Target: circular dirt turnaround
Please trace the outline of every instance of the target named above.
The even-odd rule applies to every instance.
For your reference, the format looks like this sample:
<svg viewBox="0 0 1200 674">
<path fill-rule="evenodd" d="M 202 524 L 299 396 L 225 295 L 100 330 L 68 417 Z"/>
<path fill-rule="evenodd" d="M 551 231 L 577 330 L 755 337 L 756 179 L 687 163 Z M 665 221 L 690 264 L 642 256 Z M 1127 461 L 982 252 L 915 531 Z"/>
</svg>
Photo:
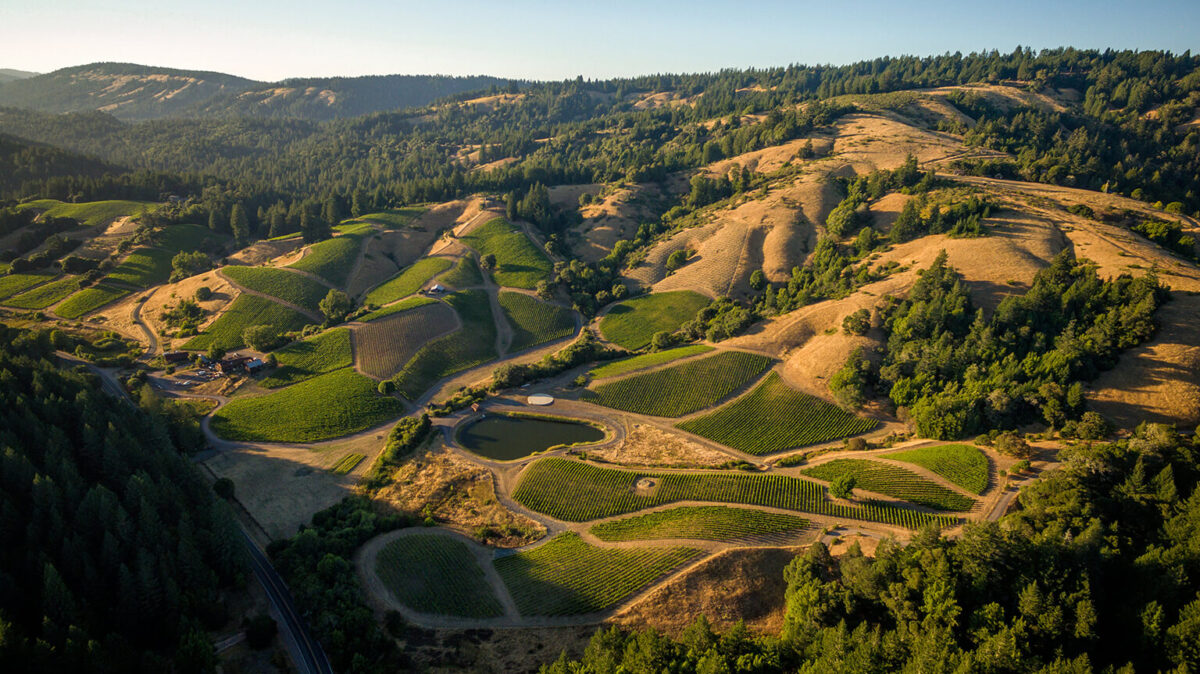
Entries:
<svg viewBox="0 0 1200 674">
<path fill-rule="evenodd" d="M 531 405 L 540 406 L 546 406 L 550 405 L 554 402 L 554 398 L 548 394 L 538 393 L 528 396 L 527 402 Z"/>
</svg>

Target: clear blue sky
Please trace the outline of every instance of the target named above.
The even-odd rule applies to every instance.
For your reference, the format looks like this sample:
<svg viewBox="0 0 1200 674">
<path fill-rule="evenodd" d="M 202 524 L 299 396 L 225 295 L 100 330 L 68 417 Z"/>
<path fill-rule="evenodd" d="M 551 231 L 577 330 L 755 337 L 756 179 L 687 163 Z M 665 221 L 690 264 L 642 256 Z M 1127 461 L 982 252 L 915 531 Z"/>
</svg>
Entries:
<svg viewBox="0 0 1200 674">
<path fill-rule="evenodd" d="M 994 0 L 990 2 L 925 0 L 793 1 L 728 2 L 660 0 L 595 2 L 508 1 L 310 0 L 0 0 L 0 66 L 41 72 L 96 61 L 123 61 L 181 68 L 215 70 L 268 81 L 287 77 L 402 73 L 483 74 L 531 79 L 596 78 L 664 72 L 700 72 L 732 67 L 851 62 L 877 56 L 996 49 L 1009 52 L 1018 44 L 1039 48 L 1066 46 L 1200 51 L 1200 0 L 1147 0 L 1140 2 Z"/>
</svg>

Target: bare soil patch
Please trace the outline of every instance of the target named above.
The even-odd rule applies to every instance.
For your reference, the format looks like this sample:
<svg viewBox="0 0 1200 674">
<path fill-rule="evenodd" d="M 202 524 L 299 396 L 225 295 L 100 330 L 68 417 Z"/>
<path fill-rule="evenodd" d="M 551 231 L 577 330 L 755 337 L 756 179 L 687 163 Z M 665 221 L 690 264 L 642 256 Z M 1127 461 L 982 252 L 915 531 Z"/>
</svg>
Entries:
<svg viewBox="0 0 1200 674">
<path fill-rule="evenodd" d="M 261 264 L 296 251 L 304 245 L 301 236 L 290 239 L 275 241 L 264 240 L 256 242 L 252 245 L 236 252 L 226 258 L 229 263 L 243 264 L 252 266 Z"/>
<path fill-rule="evenodd" d="M 660 586 L 638 602 L 614 616 L 609 622 L 630 629 L 656 628 L 676 638 L 700 615 L 706 616 L 716 631 L 726 631 L 742 619 L 749 629 L 760 634 L 777 634 L 783 624 L 786 584 L 782 571 L 800 550 L 792 548 L 734 548 L 718 554 L 694 568 Z"/>
<path fill-rule="evenodd" d="M 398 469 L 394 476 L 393 483 L 379 492 L 376 498 L 391 507 L 418 517 L 429 516 L 485 544 L 508 548 L 525 545 L 541 538 L 546 532 L 544 527 L 531 519 L 508 509 L 496 499 L 493 475 L 489 470 L 457 455 L 442 446 L 416 457 Z"/>
<path fill-rule="evenodd" d="M 214 292 L 209 300 L 197 303 L 208 315 L 203 323 L 211 323 L 236 298 L 238 291 L 216 272 L 212 271 L 194 276 L 173 284 L 169 284 L 156 288 L 145 302 L 140 313 L 141 317 L 159 337 L 165 350 L 169 350 L 176 341 L 180 343 L 187 341 L 190 336 L 176 340 L 162 336 L 164 332 L 173 333 L 174 329 L 166 325 L 162 318 L 163 313 L 178 305 L 181 300 L 188 299 L 195 301 L 195 293 L 201 287 L 207 287 Z M 113 306 L 113 313 L 128 317 L 131 311 L 121 311 L 129 300 L 123 300 L 120 304 Z M 138 298 L 143 294 L 135 293 Z"/>
<path fill-rule="evenodd" d="M 656 467 L 714 467 L 725 463 L 732 459 L 730 455 L 689 439 L 685 436 L 649 424 L 633 423 L 627 425 L 627 431 L 624 439 L 619 445 L 587 451 L 587 457 L 622 465 Z"/>
</svg>

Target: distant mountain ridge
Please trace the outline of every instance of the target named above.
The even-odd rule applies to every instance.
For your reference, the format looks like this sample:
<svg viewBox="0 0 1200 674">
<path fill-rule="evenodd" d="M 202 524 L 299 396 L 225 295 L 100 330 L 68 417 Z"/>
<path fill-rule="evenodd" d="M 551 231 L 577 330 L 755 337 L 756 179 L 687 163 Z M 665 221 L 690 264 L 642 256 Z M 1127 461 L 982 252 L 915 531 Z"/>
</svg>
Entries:
<svg viewBox="0 0 1200 674">
<path fill-rule="evenodd" d="M 467 77 L 400 75 L 290 79 L 275 83 L 261 82 L 217 72 L 186 70 L 122 63 L 95 63 L 17 79 L 0 77 L 0 105 L 57 113 L 99 110 L 129 122 L 174 117 L 259 117 L 322 120 L 356 116 L 379 111 L 424 105 L 446 96 L 508 84 L 509 80 L 484 76 Z"/>
<path fill-rule="evenodd" d="M 24 79 L 39 75 L 39 73 L 5 68 L 0 68 L 0 83 Z"/>
</svg>

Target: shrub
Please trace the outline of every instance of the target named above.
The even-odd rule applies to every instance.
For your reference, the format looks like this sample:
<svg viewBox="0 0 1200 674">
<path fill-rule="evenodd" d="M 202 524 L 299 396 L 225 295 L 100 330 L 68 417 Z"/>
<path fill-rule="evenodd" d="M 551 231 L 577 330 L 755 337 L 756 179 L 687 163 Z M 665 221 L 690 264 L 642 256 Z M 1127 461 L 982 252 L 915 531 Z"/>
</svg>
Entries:
<svg viewBox="0 0 1200 674">
<path fill-rule="evenodd" d="M 213 297 L 213 291 L 207 286 L 200 286 L 195 293 L 195 299 L 200 302 L 207 301 Z"/>
<path fill-rule="evenodd" d="M 843 474 L 834 479 L 830 484 L 829 488 L 830 492 L 834 497 L 846 499 L 850 498 L 857 483 L 856 476 L 849 474 Z"/>
<path fill-rule="evenodd" d="M 279 340 L 279 333 L 273 326 L 267 325 L 254 325 L 246 328 L 243 332 L 243 340 L 249 347 L 257 351 L 263 352 L 268 351 L 275 347 Z"/>
</svg>

